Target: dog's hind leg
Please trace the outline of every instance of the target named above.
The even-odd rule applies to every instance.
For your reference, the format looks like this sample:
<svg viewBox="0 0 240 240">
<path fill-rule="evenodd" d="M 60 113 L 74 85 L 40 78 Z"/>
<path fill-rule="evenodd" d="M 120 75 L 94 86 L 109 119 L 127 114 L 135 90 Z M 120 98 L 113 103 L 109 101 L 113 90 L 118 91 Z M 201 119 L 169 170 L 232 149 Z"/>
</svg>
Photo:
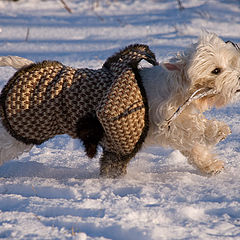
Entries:
<svg viewBox="0 0 240 240">
<path fill-rule="evenodd" d="M 18 157 L 19 156 L 24 152 L 26 152 L 30 151 L 33 146 L 32 144 L 28 145 L 17 140 L 8 133 L 3 126 L 1 122 L 0 125 L 0 165 L 1 165 L 5 162 L 13 159 Z"/>
<path fill-rule="evenodd" d="M 104 131 L 101 124 L 96 117 L 96 116 L 89 114 L 86 115 L 86 116 L 80 119 L 79 120 L 77 124 L 77 134 L 79 138 L 83 141 L 83 144 L 85 148 L 85 151 L 88 157 L 93 158 L 97 153 L 97 148 L 99 143 L 103 136 Z"/>
<path fill-rule="evenodd" d="M 127 171 L 127 166 L 130 160 L 130 158 L 124 157 L 115 153 L 106 151 L 103 151 L 103 154 L 100 160 L 100 176 L 103 177 L 115 178 L 120 177 L 126 175 Z"/>
</svg>

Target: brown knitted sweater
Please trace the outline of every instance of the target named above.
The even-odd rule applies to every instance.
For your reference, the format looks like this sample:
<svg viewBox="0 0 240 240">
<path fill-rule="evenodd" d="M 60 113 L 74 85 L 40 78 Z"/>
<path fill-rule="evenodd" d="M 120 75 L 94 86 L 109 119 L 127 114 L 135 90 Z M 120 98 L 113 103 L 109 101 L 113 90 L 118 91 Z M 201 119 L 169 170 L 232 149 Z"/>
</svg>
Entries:
<svg viewBox="0 0 240 240">
<path fill-rule="evenodd" d="M 108 59 L 101 69 L 96 70 L 86 69 L 76 69 L 62 65 L 61 63 L 54 61 L 45 61 L 41 63 L 33 64 L 23 68 L 16 72 L 3 89 L 0 98 L 0 116 L 5 127 L 13 137 L 27 144 L 40 144 L 48 139 L 60 134 L 67 134 L 74 138 L 80 138 L 83 142 L 86 148 L 87 155 L 92 158 L 95 154 L 98 145 L 100 142 L 104 150 L 122 155 L 134 155 L 142 143 L 146 135 L 148 123 L 147 110 L 147 102 L 137 67 L 139 62 L 144 59 L 155 65 L 156 63 L 155 56 L 147 46 L 135 44 L 128 47 Z"/>
</svg>

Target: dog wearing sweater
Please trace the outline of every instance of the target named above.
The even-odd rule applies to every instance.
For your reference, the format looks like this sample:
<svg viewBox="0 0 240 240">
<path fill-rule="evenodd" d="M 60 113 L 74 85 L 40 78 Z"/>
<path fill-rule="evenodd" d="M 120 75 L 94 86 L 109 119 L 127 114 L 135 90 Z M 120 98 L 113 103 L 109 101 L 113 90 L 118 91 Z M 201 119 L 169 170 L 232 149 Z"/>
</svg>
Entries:
<svg viewBox="0 0 240 240">
<path fill-rule="evenodd" d="M 33 144 L 39 144 L 58 134 L 66 133 L 75 138 L 80 138 L 83 142 L 88 156 L 93 157 L 96 153 L 97 146 L 101 145 L 103 149 L 103 155 L 100 160 L 100 175 L 107 177 L 118 177 L 126 174 L 126 169 L 130 160 L 138 151 L 142 145 L 155 145 L 169 147 L 179 150 L 188 159 L 189 163 L 198 168 L 202 173 L 213 174 L 221 171 L 224 165 L 213 152 L 215 145 L 231 133 L 230 129 L 225 123 L 215 120 L 206 119 L 203 112 L 215 106 L 221 107 L 232 102 L 237 96 L 240 91 L 240 52 L 237 45 L 231 43 L 226 43 L 213 33 L 204 33 L 196 43 L 167 61 L 158 65 L 154 55 L 146 45 L 133 45 L 121 51 L 108 59 L 100 70 L 77 70 L 64 66 L 57 62 L 44 62 L 40 64 L 30 64 L 29 60 L 10 57 L 0 59 L 0 65 L 9 65 L 18 68 L 22 67 L 9 81 L 2 91 L 0 98 L 1 111 L 0 142 L 0 163 L 15 157 L 24 151 L 28 151 Z M 143 58 L 155 66 L 148 68 L 139 69 L 138 64 Z M 48 111 L 44 116 L 43 110 Z M 90 105 L 86 104 L 90 100 Z"/>
</svg>

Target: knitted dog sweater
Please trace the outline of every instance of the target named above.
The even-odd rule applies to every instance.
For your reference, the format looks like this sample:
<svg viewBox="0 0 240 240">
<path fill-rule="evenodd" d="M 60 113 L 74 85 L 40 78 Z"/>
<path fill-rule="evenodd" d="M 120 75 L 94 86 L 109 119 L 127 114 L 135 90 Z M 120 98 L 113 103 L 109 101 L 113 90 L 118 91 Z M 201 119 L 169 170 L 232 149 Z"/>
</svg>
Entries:
<svg viewBox="0 0 240 240">
<path fill-rule="evenodd" d="M 10 134 L 18 140 L 28 144 L 39 144 L 59 134 L 67 134 L 74 138 L 80 138 L 83 142 L 85 146 L 87 155 L 92 158 L 96 153 L 98 144 L 101 144 L 105 151 L 116 153 L 122 156 L 133 156 L 141 146 L 147 133 L 148 127 L 148 110 L 147 101 L 138 70 L 138 64 L 143 59 L 155 65 L 157 64 L 155 56 L 146 45 L 135 44 L 129 46 L 108 59 L 104 64 L 102 68 L 97 70 L 87 69 L 75 69 L 64 65 L 55 61 L 44 61 L 40 63 L 32 64 L 17 71 L 3 89 L 0 98 L 0 114 L 3 124 Z"/>
</svg>

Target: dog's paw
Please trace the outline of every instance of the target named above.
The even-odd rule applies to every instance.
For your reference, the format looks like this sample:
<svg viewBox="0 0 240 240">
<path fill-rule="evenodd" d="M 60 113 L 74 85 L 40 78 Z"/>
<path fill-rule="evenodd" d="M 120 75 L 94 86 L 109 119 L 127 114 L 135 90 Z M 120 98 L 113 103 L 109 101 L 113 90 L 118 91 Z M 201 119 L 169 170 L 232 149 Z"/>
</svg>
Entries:
<svg viewBox="0 0 240 240">
<path fill-rule="evenodd" d="M 214 161 L 209 165 L 201 169 L 203 173 L 209 174 L 213 174 L 212 175 L 220 173 L 224 168 L 224 162 L 219 160 L 216 160 Z"/>
<path fill-rule="evenodd" d="M 219 140 L 220 141 L 224 140 L 227 136 L 231 134 L 231 130 L 229 126 L 225 124 L 221 124 L 223 125 L 219 127 L 219 130 L 217 136 Z"/>
<path fill-rule="evenodd" d="M 209 120 L 211 121 L 207 121 L 206 126 L 205 133 L 206 141 L 208 145 L 214 145 L 222 141 L 230 134 L 231 134 L 231 130 L 228 125 L 223 122 L 218 121 L 214 120 Z"/>
</svg>

